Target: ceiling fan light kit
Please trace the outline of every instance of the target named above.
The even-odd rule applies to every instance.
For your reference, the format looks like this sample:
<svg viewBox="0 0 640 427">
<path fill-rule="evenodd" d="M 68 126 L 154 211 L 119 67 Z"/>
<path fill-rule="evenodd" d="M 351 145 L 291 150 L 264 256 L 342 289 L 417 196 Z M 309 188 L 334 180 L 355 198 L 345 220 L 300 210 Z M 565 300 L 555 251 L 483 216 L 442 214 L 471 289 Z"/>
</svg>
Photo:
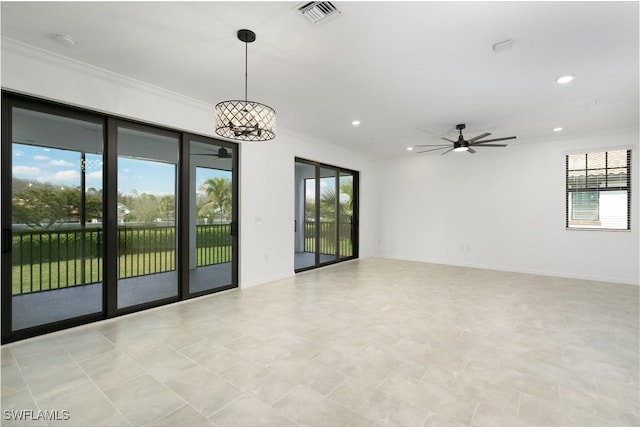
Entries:
<svg viewBox="0 0 640 427">
<path fill-rule="evenodd" d="M 248 101 L 247 94 L 247 74 L 248 43 L 252 43 L 256 40 L 256 36 L 253 31 L 246 29 L 242 29 L 237 32 L 237 36 L 239 40 L 245 43 L 245 95 L 244 100 L 231 100 L 218 103 L 215 107 L 215 131 L 219 136 L 240 141 L 267 141 L 275 138 L 276 118 L 275 111 L 270 107 L 264 104 L 252 101 Z"/>
<path fill-rule="evenodd" d="M 574 80 L 575 76 L 576 75 L 570 74 L 566 74 L 568 75 L 564 75 L 557 78 L 556 81 L 559 84 L 566 84 Z"/>
<path fill-rule="evenodd" d="M 463 152 L 465 151 L 471 154 L 476 153 L 475 148 L 496 147 L 506 147 L 506 144 L 487 144 L 490 142 L 494 142 L 512 139 L 516 139 L 516 136 L 489 139 L 483 140 L 492 133 L 484 133 L 468 140 L 464 139 L 462 132 L 465 128 L 465 124 L 459 124 L 455 126 L 459 133 L 458 139 L 455 141 L 445 137 L 440 138 L 452 144 L 433 144 L 417 145 L 414 147 L 439 147 L 416 152 L 417 154 L 434 151 L 447 150 L 440 154 L 443 155 L 452 151 L 459 152 Z"/>
</svg>

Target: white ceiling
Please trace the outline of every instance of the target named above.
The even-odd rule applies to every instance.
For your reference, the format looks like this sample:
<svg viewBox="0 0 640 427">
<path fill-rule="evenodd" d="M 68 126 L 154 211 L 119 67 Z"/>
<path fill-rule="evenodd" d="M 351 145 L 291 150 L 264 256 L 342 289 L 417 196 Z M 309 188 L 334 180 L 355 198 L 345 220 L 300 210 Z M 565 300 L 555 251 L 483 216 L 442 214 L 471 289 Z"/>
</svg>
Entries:
<svg viewBox="0 0 640 427">
<path fill-rule="evenodd" d="M 247 27 L 257 33 L 257 41 L 249 46 L 249 99 L 268 104 L 277 111 L 278 125 L 372 155 L 414 155 L 404 150 L 410 144 L 436 143 L 459 123 L 466 123 L 468 138 L 488 130 L 495 137 L 517 135 L 516 144 L 639 128 L 639 2 L 348 2 L 334 1 L 341 14 L 328 22 L 313 25 L 295 12 L 297 2 L 1 2 L 2 36 L 47 50 L 213 104 L 223 100 L 244 98 L 244 44 L 236 39 L 236 30 Z M 77 42 L 72 46 L 63 45 L 51 39 L 50 34 L 70 34 Z M 513 49 L 498 53 L 492 50 L 493 43 L 513 39 Z M 554 79 L 569 72 L 576 75 L 575 81 L 561 87 Z M 565 128 L 559 135 L 551 131 L 556 125 Z M 350 125 L 354 119 L 362 121 L 358 128 Z"/>
</svg>

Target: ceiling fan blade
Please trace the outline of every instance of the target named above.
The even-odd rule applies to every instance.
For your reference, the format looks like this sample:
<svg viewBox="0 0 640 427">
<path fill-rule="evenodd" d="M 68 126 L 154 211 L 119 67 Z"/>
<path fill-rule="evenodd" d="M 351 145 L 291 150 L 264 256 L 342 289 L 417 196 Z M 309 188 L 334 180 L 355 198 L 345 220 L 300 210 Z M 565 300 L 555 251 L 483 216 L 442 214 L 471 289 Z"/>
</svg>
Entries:
<svg viewBox="0 0 640 427">
<path fill-rule="evenodd" d="M 450 143 L 454 143 L 457 142 L 450 139 L 443 137 L 440 139 L 447 141 L 452 142 Z"/>
<path fill-rule="evenodd" d="M 416 154 L 424 153 L 434 151 L 446 149 L 446 147 L 442 147 L 438 148 L 432 149 L 421 151 L 416 152 Z"/>
<path fill-rule="evenodd" d="M 488 136 L 492 134 L 490 133 L 484 133 L 480 135 L 475 137 L 468 140 L 469 143 L 472 143 L 480 139 L 487 137 Z"/>
<path fill-rule="evenodd" d="M 505 144 L 485 144 L 481 145 L 475 144 L 474 145 L 475 148 L 492 147 L 506 147 L 509 145 Z"/>
<path fill-rule="evenodd" d="M 468 147 L 467 152 L 471 154 L 475 154 L 477 152 L 474 150 L 470 147 Z"/>
<path fill-rule="evenodd" d="M 507 137 L 497 138 L 491 139 L 478 142 L 475 142 L 475 145 L 482 144 L 489 142 L 492 142 L 505 140 L 516 139 L 516 136 L 509 136 L 511 137 Z"/>
<path fill-rule="evenodd" d="M 448 147 L 452 144 L 422 144 L 420 145 L 414 145 L 414 147 Z"/>
<path fill-rule="evenodd" d="M 454 147 L 453 147 L 448 150 L 440 154 L 442 155 L 446 154 L 454 150 Z"/>
</svg>

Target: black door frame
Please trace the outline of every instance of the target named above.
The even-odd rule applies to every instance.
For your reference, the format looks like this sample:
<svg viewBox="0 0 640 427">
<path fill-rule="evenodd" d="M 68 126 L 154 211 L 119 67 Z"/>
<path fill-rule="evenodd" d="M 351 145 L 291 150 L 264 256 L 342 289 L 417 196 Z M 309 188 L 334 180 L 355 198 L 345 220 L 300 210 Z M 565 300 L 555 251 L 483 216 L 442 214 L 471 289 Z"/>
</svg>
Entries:
<svg viewBox="0 0 640 427">
<path fill-rule="evenodd" d="M 107 292 L 106 299 L 106 313 L 107 317 L 134 312 L 183 300 L 181 291 L 180 274 L 183 267 L 181 247 L 178 243 L 184 240 L 179 224 L 182 217 L 177 217 L 176 226 L 176 268 L 178 272 L 178 291 L 176 296 L 146 302 L 120 308 L 117 307 L 118 294 L 118 236 L 117 213 L 118 194 L 117 185 L 118 161 L 118 129 L 127 129 L 165 137 L 176 138 L 178 142 L 178 154 L 183 144 L 182 134 L 178 132 L 119 118 L 107 117 L 108 157 L 105 163 L 106 179 L 104 183 L 105 201 L 105 217 L 107 220 L 104 229 L 105 252 L 103 256 L 105 269 L 105 280 Z M 178 169 L 176 179 L 178 184 L 176 189 L 178 193 L 176 199 L 179 208 L 180 198 L 183 187 L 182 182 L 179 181 L 181 168 L 179 155 L 177 165 Z M 116 285 L 110 286 L 113 282 Z"/>
<path fill-rule="evenodd" d="M 188 208 L 190 202 L 189 198 L 190 162 L 190 141 L 223 147 L 231 151 L 232 169 L 232 213 L 231 226 L 232 248 L 232 284 L 225 286 L 217 287 L 212 290 L 206 290 L 195 292 L 189 292 L 189 268 L 183 268 L 180 272 L 181 293 L 184 299 L 192 298 L 237 287 L 239 282 L 239 215 L 239 167 L 238 144 L 217 140 L 199 135 L 184 132 L 181 151 L 182 164 L 181 175 L 179 214 L 184 220 L 179 222 L 181 234 L 184 238 L 179 241 L 180 251 L 184 256 L 188 265 L 189 247 L 189 235 L 190 229 L 189 216 L 190 212 Z"/>
<path fill-rule="evenodd" d="M 1 122 L 2 126 L 0 154 L 2 165 L 0 172 L 2 217 L 2 252 L 0 260 L 2 286 L 1 311 L 1 343 L 7 343 L 121 315 L 238 287 L 239 245 L 240 226 L 239 221 L 239 155 L 238 144 L 180 130 L 69 105 L 7 90 L 2 90 Z M 12 110 L 16 107 L 81 120 L 102 125 L 103 137 L 103 235 L 103 289 L 102 312 L 95 313 L 18 330 L 12 332 L 12 266 L 11 262 L 12 232 L 11 204 L 12 200 L 12 157 Z M 178 165 L 178 188 L 176 232 L 179 240 L 176 250 L 176 267 L 178 271 L 178 296 L 117 309 L 117 251 L 118 246 L 117 223 L 117 126 L 164 135 L 179 136 Z M 191 140 L 224 147 L 231 150 L 233 161 L 232 182 L 233 206 L 232 221 L 232 240 L 233 244 L 232 283 L 227 286 L 189 294 L 188 240 L 180 237 L 188 234 L 189 200 L 189 144 Z"/>
<path fill-rule="evenodd" d="M 13 108 L 18 108 L 100 124 L 103 130 L 103 142 L 106 134 L 106 124 L 103 117 L 88 111 L 51 102 L 44 102 L 36 98 L 12 93 L 2 90 L 2 120 L 1 153 L 0 158 L 2 163 L 0 179 L 2 190 L 2 196 L 0 200 L 2 215 L 2 246 L 1 271 L 2 289 L 1 310 L 2 314 L 1 321 L 2 343 L 14 341 L 70 327 L 76 326 L 105 318 L 106 309 L 104 304 L 107 287 L 103 286 L 103 311 L 73 318 L 62 320 L 13 332 L 12 325 L 12 220 L 11 214 L 12 194 L 12 137 Z M 103 146 L 103 158 L 106 162 L 106 142 Z"/>
<path fill-rule="evenodd" d="M 295 163 L 302 163 L 315 167 L 315 219 L 316 223 L 314 228 L 315 238 L 315 260 L 314 265 L 293 270 L 297 273 L 333 264 L 359 258 L 359 172 L 355 170 L 297 157 L 294 158 Z M 336 224 L 336 259 L 324 262 L 320 262 L 320 244 L 318 223 L 320 216 L 320 205 L 319 201 L 320 187 L 320 173 L 321 169 L 329 169 L 335 172 L 335 181 L 336 185 L 335 192 L 337 198 L 339 191 L 339 180 L 342 172 L 353 176 L 353 210 L 351 236 L 353 248 L 352 256 L 346 257 L 341 257 L 339 247 L 339 226 L 340 216 L 339 209 L 336 209 L 336 216 L 335 220 Z M 304 231 L 305 224 L 302 225 Z M 338 199 L 335 203 L 339 203 Z"/>
</svg>

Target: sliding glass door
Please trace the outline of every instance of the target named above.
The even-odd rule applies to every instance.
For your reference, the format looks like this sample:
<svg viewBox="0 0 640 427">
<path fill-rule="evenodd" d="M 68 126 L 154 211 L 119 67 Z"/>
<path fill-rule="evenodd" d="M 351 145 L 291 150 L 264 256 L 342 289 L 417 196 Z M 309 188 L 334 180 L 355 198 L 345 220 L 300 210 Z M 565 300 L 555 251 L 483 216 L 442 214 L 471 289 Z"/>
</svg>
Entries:
<svg viewBox="0 0 640 427">
<path fill-rule="evenodd" d="M 78 115 L 74 117 L 51 114 L 26 108 L 11 107 L 5 119 L 10 119 L 10 143 L 3 145 L 3 200 L 10 209 L 3 212 L 3 281 L 9 279 L 10 286 L 3 285 L 3 297 L 10 296 L 10 323 L 12 332 L 103 312 L 103 257 L 102 244 L 103 190 L 102 185 L 103 153 L 102 124 Z M 11 196 L 8 204 L 6 194 Z"/>
<path fill-rule="evenodd" d="M 238 286 L 238 155 L 237 144 L 136 122 L 85 110 L 17 95 L 2 91 L 1 199 L 2 245 L 1 295 L 2 343 L 194 297 Z"/>
<path fill-rule="evenodd" d="M 357 257 L 357 190 L 358 174 L 354 171 L 301 159 L 296 159 L 295 170 L 295 193 L 296 197 L 295 216 L 295 244 L 294 265 L 296 272 L 326 264 Z"/>
<path fill-rule="evenodd" d="M 316 199 L 320 214 L 315 217 L 315 222 L 314 226 L 317 237 L 317 249 L 320 260 L 320 264 L 335 261 L 338 255 L 338 241 L 336 232 L 337 228 L 339 212 L 338 211 L 337 186 L 337 170 L 324 167 L 319 167 L 319 198 Z"/>
<path fill-rule="evenodd" d="M 237 169 L 237 154 L 235 145 L 219 142 L 214 144 L 202 138 L 191 136 L 189 140 L 189 203 L 190 207 L 189 230 L 189 246 L 188 251 L 189 257 L 188 292 L 195 295 L 209 291 L 227 289 L 237 282 L 237 270 L 234 261 L 237 257 L 237 237 L 236 233 L 237 215 L 237 182 L 233 172 Z"/>
<path fill-rule="evenodd" d="M 354 223 L 354 210 L 356 205 L 354 188 L 355 184 L 355 173 L 346 171 L 339 171 L 339 180 L 337 190 L 337 208 L 339 213 L 340 221 L 338 225 L 339 257 L 342 259 L 348 259 L 353 257 L 355 253 L 354 245 L 356 237 Z"/>
<path fill-rule="evenodd" d="M 117 127 L 117 207 L 118 243 L 117 270 L 118 274 L 117 303 L 118 309 L 166 299 L 178 296 L 177 247 L 178 234 L 176 230 L 177 210 L 177 179 L 179 135 L 139 125 L 125 124 Z"/>
</svg>

